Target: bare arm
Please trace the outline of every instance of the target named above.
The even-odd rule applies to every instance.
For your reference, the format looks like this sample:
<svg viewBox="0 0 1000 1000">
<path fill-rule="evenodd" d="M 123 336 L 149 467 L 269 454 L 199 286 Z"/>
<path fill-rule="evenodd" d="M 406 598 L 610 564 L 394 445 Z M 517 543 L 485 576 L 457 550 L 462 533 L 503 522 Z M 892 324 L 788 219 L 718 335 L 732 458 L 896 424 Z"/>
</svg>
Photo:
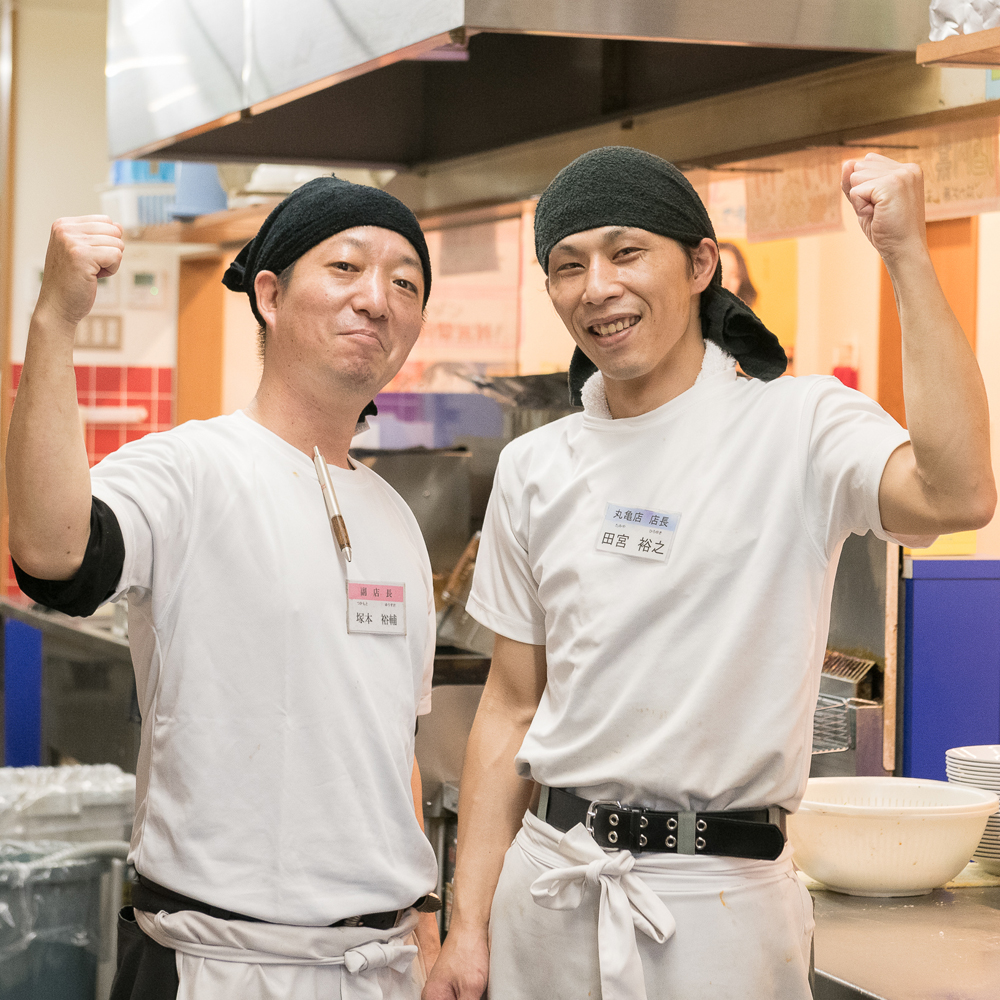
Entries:
<svg viewBox="0 0 1000 1000">
<path fill-rule="evenodd" d="M 437 915 L 433 913 L 420 913 L 416 934 L 426 972 L 429 973 L 436 961 L 441 949 Z M 422 780 L 417 760 L 414 759 L 411 777 L 411 789 L 416 817 L 422 831 L 424 828 Z"/>
<path fill-rule="evenodd" d="M 424 1000 L 479 1000 L 485 991 L 489 966 L 487 935 L 491 904 L 506 852 L 517 833 L 535 785 L 517 775 L 514 765 L 515 756 L 531 723 L 545 686 L 546 666 L 544 647 L 523 644 L 497 635 L 489 676 L 468 742 L 460 792 L 458 850 L 455 879 L 455 891 L 450 928 L 440 958 L 424 990 Z"/>
<path fill-rule="evenodd" d="M 16 562 L 30 575 L 55 581 L 71 578 L 80 567 L 89 537 L 91 490 L 87 456 L 78 408 L 72 346 L 77 326 L 94 305 L 98 277 L 114 274 L 120 264 L 123 247 L 120 228 L 103 215 L 57 220 L 51 231 L 41 291 L 31 321 L 23 369 L 12 414 L 6 453 L 6 475 L 9 503 L 9 549 Z"/>
<path fill-rule="evenodd" d="M 870 153 L 865 159 L 844 164 L 843 187 L 857 213 L 863 229 L 883 259 L 893 284 L 902 330 L 903 382 L 907 423 L 912 441 L 896 450 L 887 463 L 880 486 L 879 505 L 884 529 L 895 535 L 917 537 L 983 527 L 993 516 L 997 497 L 991 463 L 987 395 L 975 356 L 944 295 L 930 260 L 925 234 L 923 180 L 919 167 Z"/>
</svg>

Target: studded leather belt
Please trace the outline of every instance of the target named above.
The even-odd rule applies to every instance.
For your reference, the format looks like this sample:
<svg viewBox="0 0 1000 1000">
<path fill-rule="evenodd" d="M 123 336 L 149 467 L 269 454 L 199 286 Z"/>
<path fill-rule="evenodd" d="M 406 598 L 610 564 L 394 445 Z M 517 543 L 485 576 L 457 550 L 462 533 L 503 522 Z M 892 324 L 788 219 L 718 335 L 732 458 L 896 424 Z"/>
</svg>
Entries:
<svg viewBox="0 0 1000 1000">
<path fill-rule="evenodd" d="M 613 800 L 588 800 L 563 789 L 542 786 L 537 817 L 563 832 L 582 822 L 601 848 L 627 850 L 634 854 L 649 852 L 721 856 L 774 861 L 781 853 L 785 845 L 784 810 L 775 806 L 753 810 L 732 810 L 720 812 L 657 811 L 623 804 Z"/>
</svg>

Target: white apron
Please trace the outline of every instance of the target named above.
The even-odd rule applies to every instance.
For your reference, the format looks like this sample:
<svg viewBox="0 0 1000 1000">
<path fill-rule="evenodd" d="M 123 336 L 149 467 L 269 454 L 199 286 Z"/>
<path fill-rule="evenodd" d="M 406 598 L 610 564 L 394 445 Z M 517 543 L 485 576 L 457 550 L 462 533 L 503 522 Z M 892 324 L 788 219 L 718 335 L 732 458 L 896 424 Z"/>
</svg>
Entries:
<svg viewBox="0 0 1000 1000">
<path fill-rule="evenodd" d="M 142 931 L 162 946 L 175 950 L 179 983 L 177 1000 L 418 1000 L 425 979 L 412 938 L 419 916 L 413 910 L 398 927 L 383 931 L 360 927 L 304 927 L 219 919 L 194 911 L 148 913 L 135 909 L 135 917 Z"/>
<path fill-rule="evenodd" d="M 660 854 L 631 855 L 628 851 L 604 852 L 580 823 L 565 835 L 528 812 L 507 855 L 493 902 L 490 927 L 490 1000 L 720 1000 L 811 1000 L 808 979 L 813 922 L 810 896 L 793 871 L 789 848 L 775 861 Z"/>
</svg>

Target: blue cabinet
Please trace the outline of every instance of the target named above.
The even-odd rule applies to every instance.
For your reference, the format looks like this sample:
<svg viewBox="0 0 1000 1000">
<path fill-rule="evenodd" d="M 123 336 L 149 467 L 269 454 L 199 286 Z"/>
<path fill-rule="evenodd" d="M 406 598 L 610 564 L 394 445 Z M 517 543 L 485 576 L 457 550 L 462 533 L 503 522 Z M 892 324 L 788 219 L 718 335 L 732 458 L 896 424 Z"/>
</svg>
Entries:
<svg viewBox="0 0 1000 1000">
<path fill-rule="evenodd" d="M 956 746 L 1000 743 L 1000 561 L 967 559 L 915 559 L 907 563 L 904 599 L 903 740 L 902 773 L 907 776 L 945 780 L 945 750 Z"/>
<path fill-rule="evenodd" d="M 42 667 L 42 631 L 17 620 L 8 618 L 3 621 L 4 709 L 4 765 L 14 767 L 41 765 Z"/>
</svg>

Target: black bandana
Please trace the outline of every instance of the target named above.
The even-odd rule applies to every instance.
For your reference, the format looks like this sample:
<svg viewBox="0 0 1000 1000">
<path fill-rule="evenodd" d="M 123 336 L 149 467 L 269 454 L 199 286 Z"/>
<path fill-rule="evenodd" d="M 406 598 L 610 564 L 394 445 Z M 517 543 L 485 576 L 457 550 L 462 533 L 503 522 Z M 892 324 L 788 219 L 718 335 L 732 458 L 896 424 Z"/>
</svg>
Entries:
<svg viewBox="0 0 1000 1000">
<path fill-rule="evenodd" d="M 568 235 L 606 226 L 634 226 L 694 247 L 705 237 L 717 242 L 708 212 L 692 185 L 676 167 L 658 156 L 630 147 L 604 147 L 584 154 L 560 171 L 539 199 L 535 216 L 536 258 L 547 273 L 551 249 Z M 702 336 L 713 341 L 735 358 L 748 375 L 767 381 L 779 377 L 787 368 L 787 358 L 778 340 L 741 299 L 723 288 L 721 261 L 707 289 L 701 295 Z M 570 364 L 570 389 L 572 402 L 579 406 L 581 385 L 598 369 L 578 347 Z"/>
<path fill-rule="evenodd" d="M 427 303 L 431 285 L 431 265 L 424 236 L 416 217 L 401 201 L 380 189 L 344 181 L 333 175 L 309 181 L 280 202 L 269 214 L 255 237 L 240 252 L 225 272 L 222 281 L 228 289 L 247 293 L 253 314 L 261 326 L 265 325 L 257 307 L 254 285 L 257 274 L 264 270 L 279 274 L 310 250 L 335 234 L 358 226 L 374 226 L 397 232 L 411 243 L 421 262 L 424 278 L 423 306 Z M 371 402 L 361 414 L 360 420 L 379 411 Z"/>
</svg>

